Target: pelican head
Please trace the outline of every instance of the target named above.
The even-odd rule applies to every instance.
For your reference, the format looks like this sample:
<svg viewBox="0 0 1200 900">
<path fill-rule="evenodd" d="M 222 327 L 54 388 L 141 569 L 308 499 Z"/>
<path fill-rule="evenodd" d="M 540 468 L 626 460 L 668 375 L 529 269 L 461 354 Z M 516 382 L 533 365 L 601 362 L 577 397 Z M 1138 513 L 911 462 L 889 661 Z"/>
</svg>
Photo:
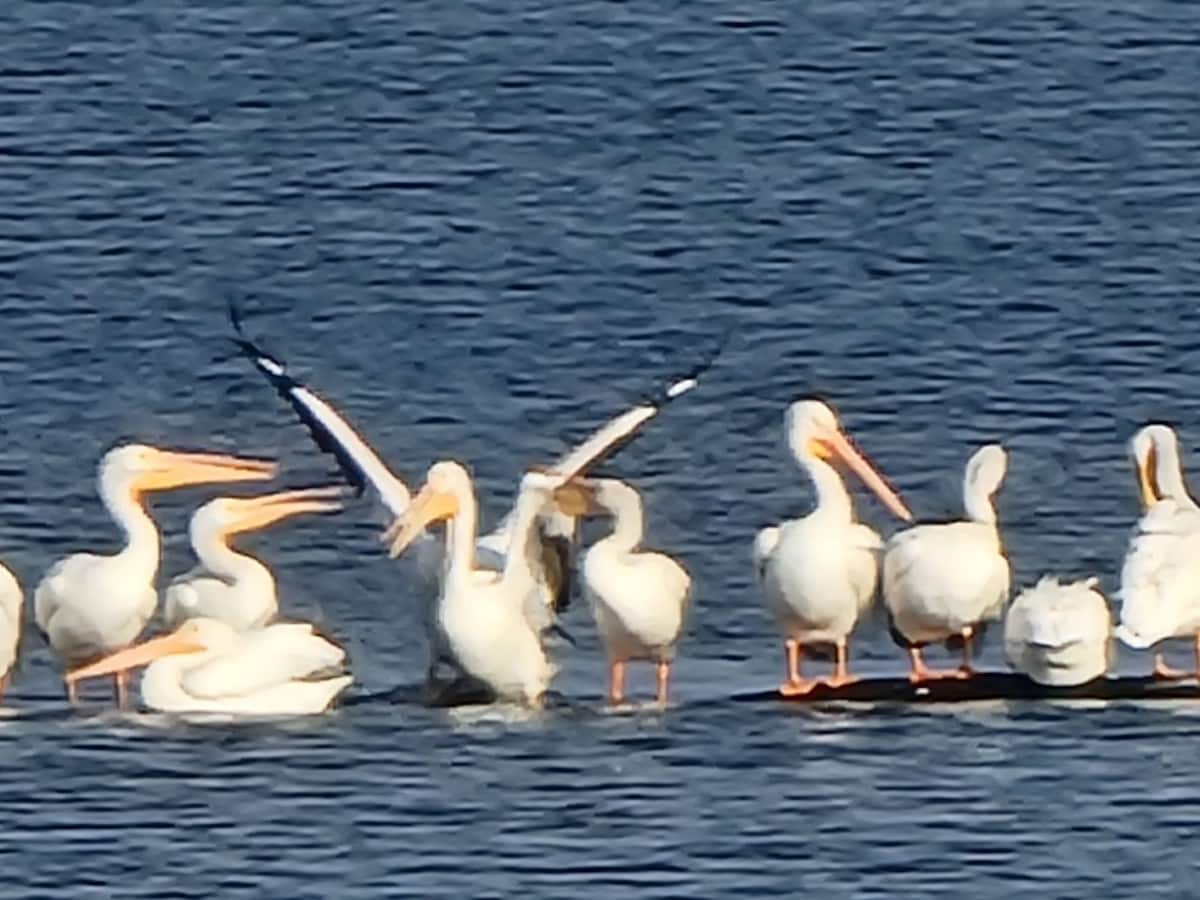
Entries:
<svg viewBox="0 0 1200 900">
<path fill-rule="evenodd" d="M 337 511 L 343 507 L 339 499 L 345 494 L 338 485 L 294 490 L 246 498 L 221 497 L 210 501 L 196 510 L 191 519 L 190 534 L 193 544 L 205 536 L 216 536 L 222 538 L 265 528 L 284 519 L 300 514 Z"/>
<path fill-rule="evenodd" d="M 1164 424 L 1150 424 L 1139 429 L 1130 440 L 1129 449 L 1138 482 L 1143 513 L 1165 496 L 1191 507 L 1192 503 L 1182 480 L 1178 439 L 1173 429 Z"/>
<path fill-rule="evenodd" d="M 389 555 L 393 558 L 398 557 L 427 526 L 439 521 L 452 519 L 460 513 L 460 497 L 470 496 L 473 491 L 470 475 L 462 465 L 453 461 L 441 461 L 432 465 L 427 473 L 424 485 L 401 517 L 384 533 L 382 540 L 391 544 Z"/>
<path fill-rule="evenodd" d="M 173 655 L 217 651 L 230 646 L 237 641 L 237 632 L 230 626 L 215 619 L 197 618 L 188 620 L 173 632 L 118 651 L 92 663 L 75 669 L 67 673 L 66 680 L 71 683 L 87 678 L 103 676 L 144 666 L 162 657 Z"/>
<path fill-rule="evenodd" d="M 990 498 L 995 494 L 1004 478 L 1007 470 L 1007 453 L 1000 444 L 989 444 L 978 449 L 967 462 L 964 473 L 964 493 L 978 493 L 985 497 Z"/>
<path fill-rule="evenodd" d="M 789 445 L 798 459 L 841 460 L 874 492 L 893 514 L 905 521 L 912 521 L 912 514 L 898 495 L 886 482 L 881 475 L 852 445 L 842 431 L 836 415 L 828 405 L 815 399 L 794 402 L 788 409 L 785 416 L 785 431 Z"/>
<path fill-rule="evenodd" d="M 102 489 L 107 485 L 124 485 L 136 495 L 197 484 L 265 480 L 275 477 L 277 465 L 272 462 L 229 455 L 172 451 L 139 444 L 130 444 L 114 448 L 105 455 L 100 466 L 100 480 Z"/>
</svg>

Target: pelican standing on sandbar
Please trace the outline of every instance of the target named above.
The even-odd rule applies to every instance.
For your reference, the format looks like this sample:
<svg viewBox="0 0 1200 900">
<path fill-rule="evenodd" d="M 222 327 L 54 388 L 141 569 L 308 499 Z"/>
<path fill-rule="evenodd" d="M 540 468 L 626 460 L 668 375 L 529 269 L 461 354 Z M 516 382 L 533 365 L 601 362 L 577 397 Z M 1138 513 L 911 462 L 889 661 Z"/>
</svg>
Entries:
<svg viewBox="0 0 1200 900">
<path fill-rule="evenodd" d="M 640 548 L 644 534 L 644 513 L 639 492 L 625 482 L 610 478 L 577 479 L 559 492 L 561 505 L 574 487 L 581 495 L 581 502 L 569 510 L 580 515 L 600 513 L 610 516 L 613 523 L 612 532 L 589 547 L 583 557 L 582 572 L 585 592 L 609 659 L 609 703 L 616 705 L 624 699 L 626 663 L 638 660 L 649 660 L 656 665 L 656 699 L 659 704 L 667 704 L 670 670 L 684 626 L 692 580 L 683 566 L 669 555 Z"/>
<path fill-rule="evenodd" d="M 343 507 L 337 499 L 343 495 L 342 487 L 333 486 L 292 490 L 245 498 L 220 497 L 203 504 L 192 516 L 189 527 L 190 542 L 201 564 L 174 579 L 164 593 L 164 621 L 170 627 L 177 627 L 188 619 L 206 618 L 220 620 L 238 631 L 261 627 L 273 620 L 278 611 L 276 583 L 270 568 L 251 555 L 236 550 L 229 544 L 233 536 L 262 529 L 296 515 L 336 511 Z"/>
<path fill-rule="evenodd" d="M 848 670 L 848 638 L 855 625 L 875 597 L 878 575 L 877 555 L 883 545 L 878 533 L 855 520 L 850 496 L 836 469 L 827 460 L 837 458 L 849 466 L 896 516 L 908 522 L 913 518 L 903 501 L 846 438 L 832 409 L 818 400 L 793 402 L 785 415 L 785 435 L 794 457 L 813 482 L 817 498 L 816 508 L 806 516 L 763 529 L 756 536 L 753 551 L 756 573 L 767 603 L 785 640 L 787 677 L 779 690 L 785 697 L 805 694 L 821 682 L 802 679 L 801 661 L 804 648 L 834 647 L 836 659 L 835 675 L 824 682 L 837 687 L 853 681 Z"/>
<path fill-rule="evenodd" d="M 160 535 L 144 504 L 145 494 L 193 485 L 271 479 L 277 471 L 275 463 L 219 454 L 179 452 L 135 444 L 118 447 L 105 454 L 99 468 L 99 493 L 110 514 L 125 536 L 125 547 L 114 555 L 76 554 L 59 561 L 47 573 L 34 592 L 35 621 L 66 670 L 128 646 L 137 638 L 157 607 L 158 594 L 154 583 L 160 563 Z M 127 673 L 114 670 L 118 704 L 127 704 Z M 77 701 L 76 683 L 67 680 L 68 698 Z"/>
<path fill-rule="evenodd" d="M 1052 576 L 1044 576 L 1035 585 L 1019 593 L 1006 612 L 1004 623 L 1004 649 L 1010 666 L 1036 683 L 1049 686 L 1075 686 L 1087 683 L 1106 674 L 1113 660 L 1112 619 L 1107 603 L 1097 588 L 1098 580 L 1094 577 L 1065 583 Z"/>
<path fill-rule="evenodd" d="M 67 674 L 71 686 L 84 679 L 128 671 L 144 665 L 148 666 L 141 683 L 142 702 L 152 710 L 177 713 L 215 713 L 274 716 L 293 716 L 323 713 L 352 681 L 352 676 L 342 673 L 345 651 L 318 634 L 306 623 L 281 623 L 241 632 L 216 619 L 198 618 L 188 620 L 171 633 L 128 648 Z"/>
<path fill-rule="evenodd" d="M 1200 676 L 1200 510 L 1184 485 L 1177 438 L 1168 426 L 1157 424 L 1141 428 L 1130 441 L 1130 452 L 1138 479 L 1143 514 L 1134 529 L 1121 572 L 1119 620 L 1115 635 L 1128 646 L 1142 651 L 1171 638 L 1190 638 L 1195 646 L 1196 672 L 1184 672 L 1167 667 L 1160 650 L 1155 652 L 1153 675 L 1165 679 Z"/>
<path fill-rule="evenodd" d="M 894 639 L 909 650 L 912 681 L 919 682 L 944 677 L 966 678 L 976 674 L 971 663 L 971 643 L 982 635 L 986 623 L 1002 618 L 1010 588 L 1010 567 L 1003 550 L 992 499 L 1007 471 L 1007 454 L 999 444 L 991 444 L 978 449 L 966 464 L 962 491 L 967 519 L 948 523 L 920 525 L 895 534 L 887 544 L 883 562 L 883 593 Z M 925 667 L 920 648 L 933 641 L 962 642 L 962 664 L 958 669 L 940 673 Z"/>
</svg>

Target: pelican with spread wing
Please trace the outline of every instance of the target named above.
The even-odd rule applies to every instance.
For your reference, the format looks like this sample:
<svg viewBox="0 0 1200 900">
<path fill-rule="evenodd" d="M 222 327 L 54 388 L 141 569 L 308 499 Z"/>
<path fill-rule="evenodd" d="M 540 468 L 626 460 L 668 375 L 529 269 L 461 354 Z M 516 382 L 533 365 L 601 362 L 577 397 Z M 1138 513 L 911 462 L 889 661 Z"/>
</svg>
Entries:
<svg viewBox="0 0 1200 900">
<path fill-rule="evenodd" d="M 229 308 L 238 347 L 290 406 L 307 429 L 318 448 L 333 455 L 345 478 L 360 491 L 371 486 L 395 522 L 405 516 L 412 497 L 409 489 L 337 410 L 289 373 L 283 361 L 271 355 L 246 336 L 235 308 Z M 566 479 L 583 474 L 634 438 L 642 428 L 669 404 L 691 391 L 715 360 L 716 353 L 682 377 L 674 380 L 663 390 L 614 417 L 553 463 L 551 470 Z M 537 591 L 543 608 L 536 618 L 551 628 L 570 597 L 570 578 L 577 548 L 577 519 L 552 506 L 537 510 L 529 538 L 538 545 L 529 556 L 534 562 Z M 445 575 L 443 555 L 431 533 L 424 530 L 412 536 L 409 544 L 417 558 L 418 588 L 431 647 L 430 680 L 434 679 L 440 663 L 456 668 L 453 656 L 441 643 L 435 620 L 435 602 L 441 591 Z M 493 531 L 477 538 L 471 566 L 501 572 L 507 566 L 520 494 L 512 510 Z"/>
<path fill-rule="evenodd" d="M 546 656 L 541 634 L 545 606 L 540 599 L 535 519 L 566 480 L 559 475 L 530 471 L 522 479 L 514 515 L 509 526 L 511 537 L 501 571 L 478 565 L 476 529 L 478 510 L 472 479 L 463 465 L 453 461 L 440 461 L 429 469 L 424 486 L 408 509 L 386 533 L 393 557 L 400 555 L 432 522 L 447 521 L 442 584 L 433 615 L 440 641 L 462 672 L 487 686 L 497 698 L 539 707 L 556 669 Z"/>
</svg>

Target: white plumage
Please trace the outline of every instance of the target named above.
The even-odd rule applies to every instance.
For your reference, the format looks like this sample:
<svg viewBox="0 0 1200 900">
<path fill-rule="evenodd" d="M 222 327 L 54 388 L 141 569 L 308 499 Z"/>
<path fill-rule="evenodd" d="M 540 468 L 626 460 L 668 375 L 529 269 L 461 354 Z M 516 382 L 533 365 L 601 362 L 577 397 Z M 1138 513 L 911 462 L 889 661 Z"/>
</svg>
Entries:
<svg viewBox="0 0 1200 900">
<path fill-rule="evenodd" d="M 9 674 L 16 662 L 23 616 L 24 597 L 20 586 L 15 577 L 7 567 L 0 565 L 0 698 L 8 684 Z"/>
<path fill-rule="evenodd" d="M 108 452 L 100 464 L 99 489 L 105 505 L 125 536 L 127 545 L 116 555 L 76 554 L 54 564 L 35 589 L 34 606 L 36 623 L 66 667 L 74 666 L 128 645 L 137 638 L 156 609 L 158 596 L 154 583 L 159 566 L 160 546 L 159 532 L 142 504 L 143 493 L 199 484 L 268 479 L 275 474 L 275 464 L 222 455 L 181 453 L 139 445 L 125 445 Z M 118 701 L 124 704 L 124 674 L 116 671 Z M 68 682 L 68 695 L 75 700 L 74 684 Z"/>
<path fill-rule="evenodd" d="M 199 560 L 199 565 L 172 580 L 165 593 L 164 620 L 169 627 L 175 627 L 192 618 L 218 619 L 239 631 L 261 627 L 273 620 L 279 610 L 275 579 L 268 566 L 249 554 L 235 550 L 230 544 L 231 537 L 264 528 L 295 515 L 333 511 L 342 507 L 336 500 L 343 492 L 338 486 L 287 491 L 248 498 L 217 498 L 203 505 L 192 516 L 189 527 L 191 545 Z"/>
<path fill-rule="evenodd" d="M 345 657 L 344 650 L 317 634 L 308 623 L 281 623 L 240 633 L 218 620 L 200 618 L 189 620 L 171 633 L 127 649 L 69 674 L 71 682 L 148 664 L 141 683 L 141 698 L 149 709 L 166 712 L 292 716 L 322 713 L 352 681 L 352 677 L 341 672 Z"/>
<path fill-rule="evenodd" d="M 1000 485 L 1006 470 L 1006 453 L 998 444 L 981 447 L 968 461 L 962 486 L 967 517 L 965 521 L 917 526 L 894 535 L 887 545 L 883 565 L 883 594 L 894 634 L 909 648 L 913 680 L 918 681 L 945 674 L 961 677 L 971 675 L 970 650 L 984 623 L 1001 619 L 1009 593 L 1010 569 L 1001 542 L 991 498 Z M 962 640 L 964 664 L 952 673 L 935 673 L 925 668 L 919 649 L 928 642 Z"/>
<path fill-rule="evenodd" d="M 1200 510 L 1185 487 L 1176 434 L 1165 425 L 1148 425 L 1139 430 L 1130 441 L 1130 453 L 1138 478 L 1143 514 L 1133 530 L 1121 574 L 1119 620 L 1115 635 L 1133 649 L 1149 649 L 1167 639 L 1191 638 L 1195 643 L 1196 673 L 1200 675 Z M 1164 678 L 1184 677 L 1191 674 L 1174 670 L 1165 665 L 1161 652 L 1154 655 L 1154 675 Z"/>
<path fill-rule="evenodd" d="M 290 405 L 308 429 L 319 448 L 334 455 L 348 480 L 357 487 L 371 486 L 396 522 L 404 515 L 412 498 L 406 485 L 386 465 L 352 426 L 327 402 L 289 374 L 283 361 L 270 355 L 246 337 L 234 308 L 230 311 L 242 351 Z M 520 537 L 536 539 L 541 545 L 530 550 L 536 582 L 536 596 L 526 603 L 537 628 L 552 628 L 569 598 L 577 545 L 576 520 L 551 507 L 539 512 L 533 531 Z M 560 458 L 552 468 L 566 477 L 580 475 L 631 438 L 669 403 L 694 388 L 704 367 L 674 381 L 656 396 L 615 416 Z M 447 563 L 431 533 L 414 536 L 417 575 L 415 584 L 430 647 L 428 678 L 431 683 L 441 682 L 440 670 L 444 666 L 462 676 L 437 624 L 437 602 L 443 591 Z M 519 496 L 512 509 L 493 531 L 477 538 L 472 565 L 475 569 L 499 571 L 505 566 L 512 542 Z"/>
<path fill-rule="evenodd" d="M 446 520 L 446 559 L 434 620 L 439 642 L 462 673 L 486 685 L 498 698 L 539 705 L 557 668 L 546 657 L 541 634 L 546 609 L 540 599 L 535 519 L 562 478 L 532 471 L 522 478 L 508 549 L 500 572 L 480 568 L 476 561 L 477 504 L 470 475 L 458 462 L 442 461 L 430 467 L 424 487 L 385 537 L 392 541 L 391 555 L 397 556 L 432 523 Z"/>
<path fill-rule="evenodd" d="M 796 460 L 812 479 L 817 495 L 817 507 L 807 516 L 763 529 L 756 535 L 753 552 L 756 573 L 767 604 L 785 641 L 788 665 L 787 678 L 780 690 L 786 695 L 805 693 L 817 683 L 801 678 L 800 661 L 804 647 L 833 646 L 837 659 L 835 676 L 826 682 L 837 686 L 851 681 L 847 667 L 847 643 L 853 628 L 875 598 L 878 570 L 877 556 L 883 540 L 872 529 L 855 521 L 850 496 L 836 470 L 824 460 L 835 456 L 847 463 L 898 517 L 909 521 L 912 514 L 842 434 L 834 412 L 818 401 L 800 401 L 790 407 L 785 418 L 785 434 Z"/>
<path fill-rule="evenodd" d="M 1097 579 L 1093 578 L 1064 583 L 1052 576 L 1044 576 L 1035 585 L 1019 593 L 1006 613 L 1004 631 L 1005 655 L 1011 667 L 1037 683 L 1050 686 L 1073 686 L 1083 684 L 1107 674 L 1112 658 L 1112 618 L 1106 601 L 1096 588 Z"/>
<path fill-rule="evenodd" d="M 590 501 L 614 519 L 612 532 L 591 546 L 583 557 L 583 578 L 586 595 L 609 659 L 610 674 L 609 701 L 619 704 L 624 696 L 625 663 L 644 659 L 657 664 L 657 702 L 667 703 L 669 672 L 685 623 L 692 578 L 678 561 L 662 553 L 639 549 L 643 538 L 643 507 L 639 495 L 631 486 L 614 479 L 595 479 L 578 482 Z"/>
</svg>

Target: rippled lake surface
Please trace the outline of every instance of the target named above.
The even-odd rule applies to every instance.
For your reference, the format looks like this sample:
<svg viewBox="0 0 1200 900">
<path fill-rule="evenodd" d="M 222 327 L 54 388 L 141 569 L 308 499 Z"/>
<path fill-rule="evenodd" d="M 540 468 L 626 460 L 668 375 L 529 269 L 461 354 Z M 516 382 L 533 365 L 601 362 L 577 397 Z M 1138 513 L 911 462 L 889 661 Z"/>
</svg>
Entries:
<svg viewBox="0 0 1200 900">
<path fill-rule="evenodd" d="M 805 511 L 811 495 L 781 440 L 783 405 L 814 393 L 838 407 L 848 430 L 923 516 L 956 512 L 961 465 L 980 442 L 1002 440 L 1011 456 L 998 507 L 1018 587 L 1045 573 L 1098 576 L 1111 594 L 1137 502 L 1123 445 L 1147 418 L 1178 423 L 1186 448 L 1200 443 L 1196 285 L 1200 274 L 1200 70 L 1194 12 L 1188 4 L 641 2 L 17 2 L 0 5 L 0 508 L 4 557 L 29 591 L 58 556 L 118 544 L 93 488 L 96 459 L 119 439 L 277 455 L 295 484 L 331 472 L 284 406 L 228 348 L 228 298 L 245 306 L 249 328 L 346 413 L 404 477 L 416 482 L 438 457 L 470 462 L 492 522 L 504 511 L 523 466 L 548 459 L 732 328 L 732 342 L 703 387 L 671 409 L 611 466 L 646 495 L 651 543 L 679 554 L 696 577 L 695 603 L 669 710 L 603 711 L 604 661 L 582 603 L 565 620 L 580 646 L 561 650 L 560 703 L 548 711 L 435 710 L 378 696 L 420 680 L 426 662 L 405 561 L 389 563 L 376 541 L 381 518 L 365 499 L 336 517 L 296 522 L 243 542 L 276 567 L 285 613 L 318 621 L 349 648 L 357 681 L 343 709 L 303 723 L 199 724 L 109 711 L 100 685 L 79 713 L 66 709 L 53 659 L 31 628 L 0 727 L 0 852 L 7 892 L 30 897 L 732 896 L 1018 896 L 1181 896 L 1194 884 L 1200 706 L 1183 702 L 799 709 L 730 699 L 778 683 L 782 649 L 751 581 L 750 544 L 757 527 Z M 191 566 L 186 517 L 211 492 L 199 488 L 155 501 L 166 539 L 162 580 Z M 900 673 L 905 661 L 878 627 L 852 647 L 860 672 Z M 860 516 L 888 534 L 894 526 L 871 498 L 859 493 Z M 1121 671 L 1147 671 L 1147 658 L 1122 654 Z M 1004 667 L 994 632 L 981 658 Z"/>
</svg>

